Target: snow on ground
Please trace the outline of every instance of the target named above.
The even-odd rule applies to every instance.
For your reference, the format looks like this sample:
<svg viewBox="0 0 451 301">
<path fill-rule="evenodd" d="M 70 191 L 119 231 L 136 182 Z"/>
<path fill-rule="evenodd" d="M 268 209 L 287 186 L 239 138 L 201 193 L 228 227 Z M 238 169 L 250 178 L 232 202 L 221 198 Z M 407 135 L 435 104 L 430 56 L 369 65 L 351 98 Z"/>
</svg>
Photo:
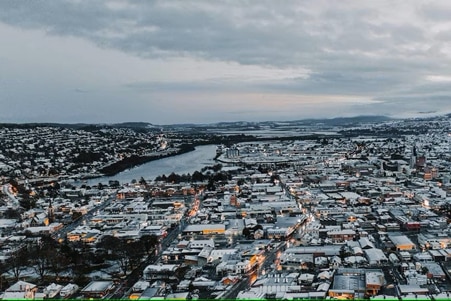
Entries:
<svg viewBox="0 0 451 301">
<path fill-rule="evenodd" d="M 20 272 L 20 274 L 19 278 L 22 279 L 26 278 L 29 279 L 39 279 L 40 277 L 32 267 L 28 267 Z M 8 278 L 14 278 L 14 274 L 13 270 L 10 270 L 2 274 L 3 275 Z"/>
</svg>

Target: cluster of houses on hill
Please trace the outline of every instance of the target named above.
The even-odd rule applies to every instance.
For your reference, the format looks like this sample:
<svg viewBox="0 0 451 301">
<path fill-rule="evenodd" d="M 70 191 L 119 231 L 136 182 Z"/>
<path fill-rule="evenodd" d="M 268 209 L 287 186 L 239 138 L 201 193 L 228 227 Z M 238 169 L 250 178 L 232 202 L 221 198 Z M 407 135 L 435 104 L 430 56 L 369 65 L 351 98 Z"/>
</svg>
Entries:
<svg viewBox="0 0 451 301">
<path fill-rule="evenodd" d="M 171 141 L 162 134 L 148 131 L 137 131 L 126 128 L 114 128 L 102 127 L 87 129 L 65 128 L 54 126 L 28 127 L 0 127 L 0 175 L 21 179 L 31 179 L 35 181 L 39 179 L 52 177 L 59 178 L 81 177 L 92 175 L 99 175 L 99 171 L 104 167 L 118 161 L 131 156 L 142 156 L 167 151 L 171 148 Z"/>
</svg>

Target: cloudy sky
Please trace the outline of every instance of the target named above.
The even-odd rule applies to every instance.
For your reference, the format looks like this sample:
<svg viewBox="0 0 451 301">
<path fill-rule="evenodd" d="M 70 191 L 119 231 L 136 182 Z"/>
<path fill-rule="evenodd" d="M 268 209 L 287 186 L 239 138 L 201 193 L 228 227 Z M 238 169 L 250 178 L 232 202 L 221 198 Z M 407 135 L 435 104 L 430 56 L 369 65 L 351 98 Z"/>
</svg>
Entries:
<svg viewBox="0 0 451 301">
<path fill-rule="evenodd" d="M 427 114 L 451 112 L 451 1 L 358 1 L 236 1 L 110 1 L 82 0 L 34 1 L 6 0 L 0 2 L 0 122 L 100 122 L 145 121 L 157 124 L 184 123 L 205 123 L 224 121 L 290 120 L 308 118 L 383 114 L 396 117 L 423 116 Z"/>
</svg>

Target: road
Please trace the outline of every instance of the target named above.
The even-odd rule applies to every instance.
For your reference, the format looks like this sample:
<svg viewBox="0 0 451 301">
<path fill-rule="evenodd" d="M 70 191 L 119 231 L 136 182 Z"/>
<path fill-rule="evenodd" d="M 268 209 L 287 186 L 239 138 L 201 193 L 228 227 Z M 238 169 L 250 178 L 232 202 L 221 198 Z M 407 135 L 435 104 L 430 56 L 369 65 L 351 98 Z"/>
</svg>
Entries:
<svg viewBox="0 0 451 301">
<path fill-rule="evenodd" d="M 226 300 L 235 300 L 240 291 L 246 290 L 246 289 L 250 287 L 249 278 L 248 276 L 245 277 L 243 277 L 243 279 L 235 284 L 232 288 L 227 291 L 220 297 L 217 299 Z"/>
<path fill-rule="evenodd" d="M 114 291 L 104 299 L 128 299 L 131 293 L 131 289 L 134 284 L 143 277 L 143 273 L 145 268 L 149 265 L 159 263 L 161 259 L 163 253 L 167 248 L 178 236 L 185 229 L 186 225 L 186 216 L 184 216 L 178 225 L 169 231 L 167 236 L 162 239 L 159 245 L 146 259 L 142 261 L 138 267 L 133 270 L 120 284 L 118 284 Z M 193 206 L 196 207 L 196 213 L 199 208 L 200 204 L 198 193 L 192 198 L 196 201 L 193 203 L 190 202 L 190 209 L 188 209 L 187 214 L 189 215 L 190 210 Z"/>
<path fill-rule="evenodd" d="M 85 221 L 89 221 L 94 215 L 95 212 L 100 211 L 108 207 L 115 198 L 115 196 L 110 196 L 108 199 L 98 206 L 95 207 L 90 210 L 84 215 L 70 223 L 52 234 L 52 238 L 56 239 L 56 240 L 60 239 L 64 239 L 66 237 L 67 233 L 73 230 L 79 226 Z"/>
<path fill-rule="evenodd" d="M 14 195 L 11 190 L 11 187 L 13 187 L 9 184 L 5 184 L 2 186 L 2 190 L 5 195 L 7 195 L 10 201 L 9 203 L 8 201 L 8 206 L 10 206 L 14 208 L 19 207 L 19 201 Z"/>
<path fill-rule="evenodd" d="M 239 292 L 250 288 L 253 283 L 250 282 L 252 277 L 248 276 L 244 276 L 241 280 L 221 296 L 217 299 L 225 300 L 223 299 L 230 300 L 235 299 L 239 293 Z M 280 242 L 277 247 L 273 248 L 268 252 L 265 253 L 265 258 L 262 264 L 258 267 L 257 271 L 258 277 L 262 271 L 270 267 L 274 262 L 277 257 L 277 253 L 282 250 L 285 246 L 287 242 Z"/>
<path fill-rule="evenodd" d="M 106 299 L 128 299 L 131 292 L 131 286 L 137 282 L 143 276 L 143 272 L 145 268 L 149 265 L 154 264 L 160 262 L 163 253 L 166 249 L 177 237 L 182 232 L 185 227 L 185 221 L 182 219 L 181 223 L 176 227 L 171 230 L 166 237 L 162 239 L 158 248 L 148 256 L 146 260 L 142 261 L 138 267 L 133 270 L 117 287 L 114 292 L 106 297 Z"/>
</svg>

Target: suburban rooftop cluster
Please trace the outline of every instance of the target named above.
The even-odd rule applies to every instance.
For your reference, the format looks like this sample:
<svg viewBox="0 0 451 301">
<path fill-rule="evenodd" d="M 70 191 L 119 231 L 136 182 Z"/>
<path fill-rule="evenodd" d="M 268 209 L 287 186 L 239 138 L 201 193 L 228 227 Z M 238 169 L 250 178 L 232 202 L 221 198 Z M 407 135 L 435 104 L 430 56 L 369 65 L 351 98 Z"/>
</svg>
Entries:
<svg viewBox="0 0 451 301">
<path fill-rule="evenodd" d="M 0 127 L 0 175 L 21 179 L 35 179 L 41 177 L 52 177 L 59 178 L 64 177 L 81 178 L 91 176 L 100 176 L 103 168 L 130 156 L 160 155 L 167 152 L 175 152 L 179 143 L 155 131 L 145 131 L 141 132 L 126 128 L 91 127 L 87 128 L 66 128 L 51 126 L 39 126 L 35 127 Z"/>
</svg>

